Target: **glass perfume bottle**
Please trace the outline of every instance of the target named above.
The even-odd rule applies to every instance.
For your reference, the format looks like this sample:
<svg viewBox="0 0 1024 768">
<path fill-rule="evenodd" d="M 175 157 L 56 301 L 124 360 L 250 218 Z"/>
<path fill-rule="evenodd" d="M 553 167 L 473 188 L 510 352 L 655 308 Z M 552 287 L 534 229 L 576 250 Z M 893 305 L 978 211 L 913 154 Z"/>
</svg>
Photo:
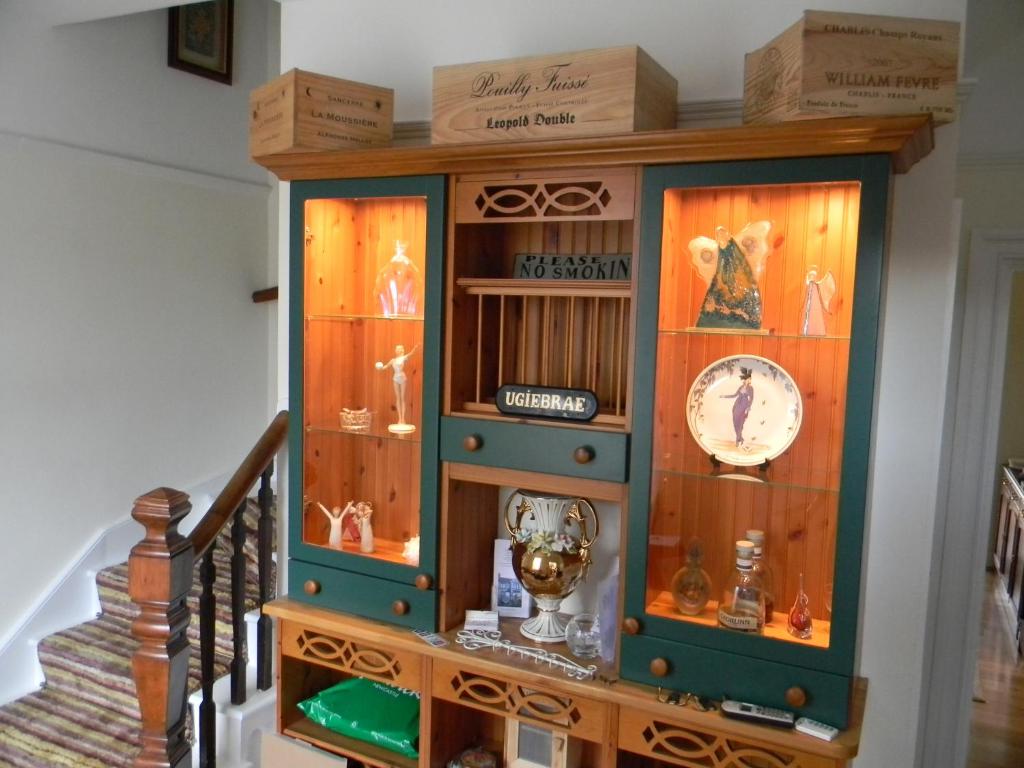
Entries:
<svg viewBox="0 0 1024 768">
<path fill-rule="evenodd" d="M 763 631 L 765 611 L 764 596 L 760 579 L 753 569 L 753 558 L 754 544 L 748 540 L 738 540 L 736 544 L 736 566 L 729 578 L 724 591 L 723 598 L 718 608 L 718 624 L 727 628 L 750 633 L 759 633 Z"/>
<path fill-rule="evenodd" d="M 756 529 L 746 530 L 747 540 L 751 541 L 754 547 L 753 556 L 753 571 L 759 576 L 764 594 L 765 610 L 765 623 L 771 623 L 773 619 L 774 607 L 774 587 L 772 573 L 764 551 L 765 531 Z"/>
<path fill-rule="evenodd" d="M 374 289 L 381 313 L 386 317 L 417 315 L 421 311 L 422 297 L 422 281 L 419 269 L 405 254 L 407 244 L 401 241 L 396 241 L 394 254 L 387 264 L 381 269 L 377 276 Z"/>
<path fill-rule="evenodd" d="M 685 565 L 674 574 L 670 586 L 671 595 L 679 611 L 684 614 L 693 616 L 701 614 L 709 601 L 711 590 L 711 579 L 702 567 L 703 553 L 703 544 L 698 538 L 692 538 L 688 546 Z"/>
<path fill-rule="evenodd" d="M 809 607 L 809 600 L 804 590 L 803 573 L 799 577 L 799 589 L 792 607 L 789 612 L 787 628 L 790 634 L 801 639 L 810 639 L 812 635 L 812 619 Z"/>
</svg>

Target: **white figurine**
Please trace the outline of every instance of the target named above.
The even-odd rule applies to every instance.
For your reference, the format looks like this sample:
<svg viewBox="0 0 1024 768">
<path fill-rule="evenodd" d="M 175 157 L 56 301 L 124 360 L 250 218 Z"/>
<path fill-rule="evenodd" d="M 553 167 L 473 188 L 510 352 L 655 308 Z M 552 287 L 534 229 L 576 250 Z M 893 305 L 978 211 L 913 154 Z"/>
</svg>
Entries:
<svg viewBox="0 0 1024 768">
<path fill-rule="evenodd" d="M 413 565 L 419 565 L 420 536 L 414 536 L 404 543 L 402 556 L 405 561 Z"/>
<path fill-rule="evenodd" d="M 328 544 L 331 548 L 342 549 L 343 528 L 345 515 L 350 512 L 351 502 L 347 508 L 343 511 L 337 506 L 330 510 L 318 501 L 318 505 L 330 523 L 330 530 Z"/>
<path fill-rule="evenodd" d="M 375 552 L 374 541 L 374 536 L 371 521 L 373 510 L 369 502 L 361 501 L 356 504 L 354 513 L 358 522 L 360 534 L 360 551 L 369 554 Z"/>
<path fill-rule="evenodd" d="M 393 384 L 396 402 L 397 422 L 388 426 L 390 432 L 398 434 L 410 433 L 415 431 L 416 427 L 406 422 L 406 403 L 405 392 L 407 377 L 404 371 L 404 364 L 416 350 L 418 345 L 406 353 L 403 345 L 399 344 L 395 348 L 395 356 L 386 362 L 379 361 L 375 363 L 375 370 L 384 370 L 391 367 L 393 374 Z"/>
</svg>

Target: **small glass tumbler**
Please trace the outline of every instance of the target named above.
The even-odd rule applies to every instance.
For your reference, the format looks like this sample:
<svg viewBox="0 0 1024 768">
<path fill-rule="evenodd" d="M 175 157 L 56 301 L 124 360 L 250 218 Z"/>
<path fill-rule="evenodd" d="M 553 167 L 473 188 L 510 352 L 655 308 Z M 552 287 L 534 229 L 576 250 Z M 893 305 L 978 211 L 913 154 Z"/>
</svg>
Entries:
<svg viewBox="0 0 1024 768">
<path fill-rule="evenodd" d="M 581 659 L 588 659 L 598 657 L 601 649 L 599 620 L 596 615 L 588 613 L 581 613 L 570 619 L 566 627 L 566 642 L 572 654 Z"/>
</svg>

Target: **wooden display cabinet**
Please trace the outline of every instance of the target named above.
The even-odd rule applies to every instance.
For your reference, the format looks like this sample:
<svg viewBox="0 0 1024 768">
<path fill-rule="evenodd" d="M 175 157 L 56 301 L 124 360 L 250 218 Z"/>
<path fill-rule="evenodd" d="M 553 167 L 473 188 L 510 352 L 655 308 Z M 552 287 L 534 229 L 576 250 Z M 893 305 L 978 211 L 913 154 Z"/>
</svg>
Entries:
<svg viewBox="0 0 1024 768">
<path fill-rule="evenodd" d="M 834 120 L 707 131 L 670 131 L 576 140 L 297 153 L 260 159 L 292 187 L 291 380 L 289 595 L 266 606 L 280 629 L 278 730 L 371 766 L 440 767 L 468 746 L 482 745 L 501 755 L 508 717 L 561 732 L 578 745 L 585 766 L 843 766 L 856 754 L 864 690 L 853 678 L 877 323 L 890 172 L 905 172 L 932 147 L 927 117 Z M 494 539 L 502 534 L 499 500 L 516 488 L 585 497 L 603 505 L 601 540 L 621 558 L 620 612 L 624 617 L 618 660 L 583 682 L 506 652 L 469 651 L 457 643 L 466 610 L 489 607 Z M 707 368 L 734 355 L 768 361 L 800 391 L 801 424 L 769 463 L 713 461 L 688 428 L 688 392 Z M 352 674 L 398 685 L 421 694 L 420 757 L 411 761 L 330 733 L 306 720 L 296 706 L 301 699 Z M 759 330 L 697 328 L 705 291 L 687 249 L 692 238 L 771 219 L 770 253 L 757 283 L 763 302 Z M 749 528 L 762 528 L 776 584 L 776 608 L 766 632 L 752 636 L 718 628 L 715 610 L 735 541 Z M 847 727 L 833 744 L 659 702 L 657 685 L 684 693 L 743 698 Z M 502 385 L 591 390 L 599 411 L 589 423 L 502 414 L 495 401 Z M 423 309 L 394 316 L 375 303 L 377 276 L 392 260 L 397 239 L 423 279 Z M 669 588 L 692 537 L 702 540 L 713 593 L 703 613 L 686 617 L 676 609 Z M 374 553 L 349 540 L 332 545 L 330 523 L 315 502 L 342 507 L 351 499 L 373 502 Z M 815 336 L 804 332 L 809 270 L 834 275 L 836 292 Z M 629 273 L 525 276 L 516 266 L 520 256 L 547 257 L 546 266 L 629 262 Z M 813 637 L 798 641 L 783 626 L 802 573 L 813 620 Z M 401 369 L 411 432 L 396 431 L 395 370 L 378 371 L 400 344 L 414 350 Z M 365 430 L 341 422 L 344 408 L 373 412 Z M 413 627 L 436 629 L 448 643 L 434 648 L 408 631 Z M 529 646 L 513 620 L 504 619 L 502 637 Z M 406 541 L 420 535 L 419 564 L 402 557 Z M 591 580 L 612 560 L 606 550 Z M 567 655 L 564 643 L 543 647 Z"/>
<path fill-rule="evenodd" d="M 643 629 L 625 640 L 628 676 L 717 697 L 724 695 L 793 710 L 827 723 L 846 724 L 852 677 L 861 552 L 888 183 L 888 158 L 878 156 L 716 165 L 702 168 L 664 167 L 648 173 L 645 189 L 645 270 L 641 296 L 657 302 L 658 310 L 643 317 L 639 336 L 654 349 L 653 358 L 637 363 L 638 420 L 656 425 L 647 441 L 634 438 L 631 473 L 632 523 L 627 612 Z M 761 323 L 757 329 L 699 325 L 712 293 L 698 271 L 687 245 L 721 226 L 735 234 L 755 221 L 772 221 L 760 285 Z M 769 600 L 763 633 L 747 635 L 720 627 L 718 605 L 735 562 L 735 546 L 750 528 L 765 531 L 765 558 L 773 575 L 774 613 Z M 670 584 L 692 540 L 701 542 L 712 597 L 699 615 L 684 615 L 671 597 Z M 797 639 L 786 627 L 802 578 L 813 622 L 811 638 Z M 752 384 L 752 399 L 737 416 L 744 374 Z M 662 680 L 649 666 L 654 658 L 668 661 Z M 817 311 L 817 328 L 808 328 L 808 312 Z M 828 274 L 831 286 L 817 285 Z"/>
<path fill-rule="evenodd" d="M 291 380 L 293 419 L 289 446 L 295 459 L 290 476 L 294 512 L 290 519 L 290 579 L 303 586 L 302 599 L 431 629 L 435 622 L 437 464 L 436 460 L 443 191 L 442 179 L 427 178 L 296 184 L 292 193 L 292 238 L 291 353 L 296 361 Z"/>
</svg>

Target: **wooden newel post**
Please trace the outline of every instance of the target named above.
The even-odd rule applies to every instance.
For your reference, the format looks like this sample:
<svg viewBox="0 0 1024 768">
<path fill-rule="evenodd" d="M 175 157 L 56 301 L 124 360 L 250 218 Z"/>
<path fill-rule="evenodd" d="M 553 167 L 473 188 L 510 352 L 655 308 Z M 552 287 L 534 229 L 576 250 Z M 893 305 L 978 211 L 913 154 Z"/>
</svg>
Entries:
<svg viewBox="0 0 1024 768">
<path fill-rule="evenodd" d="M 132 625 L 132 635 L 140 643 L 132 662 L 142 721 L 142 750 L 133 765 L 137 768 L 191 768 L 191 749 L 185 735 L 185 719 L 190 648 L 186 633 L 190 614 L 186 601 L 192 585 L 194 556 L 191 542 L 178 533 L 177 526 L 191 509 L 188 495 L 175 489 L 159 488 L 137 498 L 132 513 L 133 518 L 145 527 L 145 538 L 133 548 L 129 560 L 129 595 L 142 611 Z"/>
</svg>

